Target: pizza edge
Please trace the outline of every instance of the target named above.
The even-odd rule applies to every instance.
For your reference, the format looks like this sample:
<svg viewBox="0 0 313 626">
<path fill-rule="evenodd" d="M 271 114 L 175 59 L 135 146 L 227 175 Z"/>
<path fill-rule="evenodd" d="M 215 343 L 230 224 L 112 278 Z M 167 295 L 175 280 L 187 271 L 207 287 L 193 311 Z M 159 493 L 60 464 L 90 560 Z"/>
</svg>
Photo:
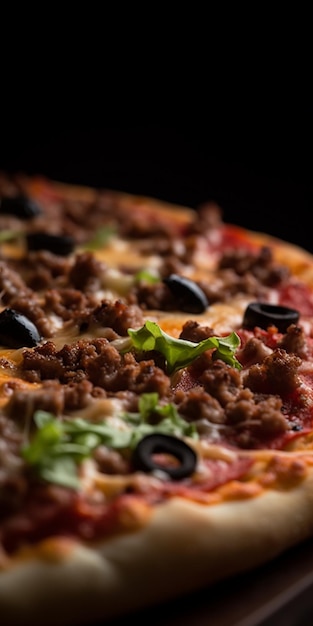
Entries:
<svg viewBox="0 0 313 626">
<path fill-rule="evenodd" d="M 148 524 L 137 531 L 109 539 L 92 547 L 60 538 L 47 541 L 39 559 L 38 552 L 24 559 L 1 574 L 0 587 L 1 615 L 7 626 L 24 624 L 26 614 L 35 625 L 44 621 L 46 625 L 79 623 L 84 624 L 97 619 L 111 619 L 200 589 L 206 586 L 261 565 L 296 544 L 308 538 L 313 533 L 313 469 L 307 479 L 295 488 L 284 491 L 268 490 L 259 498 L 224 502 L 215 506 L 207 506 L 176 498 L 156 508 Z"/>
</svg>

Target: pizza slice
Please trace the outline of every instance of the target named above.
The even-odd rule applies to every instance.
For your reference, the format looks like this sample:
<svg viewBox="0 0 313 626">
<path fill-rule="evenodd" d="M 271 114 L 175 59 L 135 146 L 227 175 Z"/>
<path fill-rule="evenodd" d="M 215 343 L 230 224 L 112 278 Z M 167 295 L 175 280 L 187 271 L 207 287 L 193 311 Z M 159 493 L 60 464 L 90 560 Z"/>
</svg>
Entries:
<svg viewBox="0 0 313 626">
<path fill-rule="evenodd" d="M 263 564 L 313 534 L 313 403 L 313 319 L 312 258 L 308 252 L 275 238 L 224 223 L 220 209 L 212 204 L 194 210 L 116 191 L 79 187 L 40 177 L 0 175 L 0 613 L 6 626 L 28 623 L 73 626 L 99 619 L 107 620 L 179 596 Z"/>
</svg>

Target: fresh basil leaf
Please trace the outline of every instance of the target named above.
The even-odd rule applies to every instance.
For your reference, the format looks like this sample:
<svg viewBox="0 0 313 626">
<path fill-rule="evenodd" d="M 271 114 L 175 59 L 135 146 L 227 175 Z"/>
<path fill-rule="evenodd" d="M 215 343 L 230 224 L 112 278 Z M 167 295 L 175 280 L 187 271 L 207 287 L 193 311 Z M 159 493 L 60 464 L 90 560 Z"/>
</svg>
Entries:
<svg viewBox="0 0 313 626">
<path fill-rule="evenodd" d="M 167 369 L 169 375 L 189 365 L 200 355 L 205 351 L 213 348 L 215 350 L 213 358 L 222 360 L 237 369 L 241 369 L 241 365 L 234 355 L 235 351 L 240 344 L 240 337 L 234 332 L 224 337 L 210 337 L 198 343 L 191 342 L 186 340 L 178 339 L 172 337 L 166 333 L 154 322 L 147 320 L 143 327 L 137 330 L 132 329 L 128 329 L 128 333 L 132 339 L 133 345 L 136 349 L 144 351 L 150 351 L 154 350 L 159 352 L 165 357 Z"/>
</svg>

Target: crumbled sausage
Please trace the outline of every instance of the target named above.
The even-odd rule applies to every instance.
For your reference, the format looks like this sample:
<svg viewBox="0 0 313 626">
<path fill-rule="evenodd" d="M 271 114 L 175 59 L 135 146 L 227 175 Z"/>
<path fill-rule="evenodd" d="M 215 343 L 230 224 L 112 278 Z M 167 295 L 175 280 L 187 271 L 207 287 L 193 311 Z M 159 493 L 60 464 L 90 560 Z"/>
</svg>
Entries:
<svg viewBox="0 0 313 626">
<path fill-rule="evenodd" d="M 197 321 L 193 320 L 188 320 L 183 326 L 179 337 L 180 339 L 187 340 L 193 342 L 198 343 L 214 335 L 214 330 L 208 326 L 204 326 L 200 325 Z"/>
<path fill-rule="evenodd" d="M 297 355 L 302 358 L 306 358 L 308 351 L 305 333 L 303 328 L 293 324 L 288 327 L 287 332 L 282 336 L 282 337 L 278 345 L 289 353 L 293 353 Z"/>
<path fill-rule="evenodd" d="M 92 294 L 85 294 L 80 290 L 72 288 L 62 288 L 58 289 L 54 289 L 46 290 L 44 297 L 45 302 L 44 307 L 47 312 L 52 312 L 63 319 L 64 321 L 72 319 L 74 321 L 79 318 L 86 317 L 98 306 L 96 297 Z"/>
<path fill-rule="evenodd" d="M 267 346 L 262 340 L 252 335 L 246 342 L 241 349 L 237 351 L 236 356 L 242 365 L 246 367 L 256 363 L 262 363 L 266 356 L 272 353 L 272 349 Z"/>
<path fill-rule="evenodd" d="M 97 260 L 90 252 L 86 251 L 77 255 L 74 263 L 69 273 L 69 281 L 73 286 L 73 287 L 82 291 L 90 291 L 94 292 L 100 288 L 103 275 L 105 271 L 105 267 L 104 264 Z"/>
<path fill-rule="evenodd" d="M 222 406 L 224 406 L 230 401 L 231 401 L 238 395 L 241 383 L 241 377 L 239 371 L 229 366 L 224 362 L 218 359 L 218 360 L 212 362 L 211 366 L 206 368 L 199 377 L 199 382 L 203 385 L 205 390 L 218 400 Z"/>
<path fill-rule="evenodd" d="M 27 482 L 24 473 L 24 462 L 20 455 L 20 450 L 23 440 L 23 433 L 17 428 L 16 424 L 5 415 L 0 415 L 0 518 L 7 516 L 19 506 L 20 500 L 25 494 L 27 487 Z"/>
<path fill-rule="evenodd" d="M 63 384 L 71 382 L 81 383 L 85 379 L 91 381 L 95 386 L 100 387 L 109 392 L 115 392 L 123 390 L 133 391 L 138 394 L 149 392 L 156 392 L 162 397 L 167 394 L 170 386 L 170 381 L 166 374 L 151 360 L 137 362 L 131 352 L 121 356 L 116 348 L 104 338 L 100 338 L 93 340 L 80 340 L 70 345 L 66 344 L 58 351 L 53 343 L 49 341 L 42 345 L 38 346 L 32 350 L 24 349 L 22 367 L 26 379 L 35 382 L 47 379 L 57 379 Z"/>
<path fill-rule="evenodd" d="M 276 263 L 273 258 L 273 253 L 270 247 L 263 246 L 258 254 L 249 253 L 245 250 L 241 248 L 237 248 L 234 250 L 226 250 L 219 261 L 219 268 L 222 269 L 228 268 L 232 269 L 240 276 L 250 273 L 254 276 L 263 284 L 269 286 L 273 286 L 278 284 L 289 277 L 290 272 L 286 266 L 281 266 Z"/>
<path fill-rule="evenodd" d="M 92 311 L 91 321 L 94 320 L 102 326 L 112 328 L 119 336 L 126 336 L 128 328 L 137 328 L 143 325 L 144 323 L 143 315 L 141 309 L 136 305 L 126 305 L 120 300 L 113 302 L 105 300 Z"/>
<path fill-rule="evenodd" d="M 131 291 L 130 296 L 133 302 L 137 302 L 142 309 L 159 310 L 177 310 L 177 300 L 166 285 L 162 281 L 154 284 L 140 284 L 135 286 Z"/>
<path fill-rule="evenodd" d="M 301 363 L 301 359 L 297 356 L 293 354 L 289 355 L 284 349 L 278 347 L 273 353 L 266 357 L 261 364 L 255 364 L 251 366 L 244 376 L 244 385 L 255 392 L 270 394 L 278 394 L 284 397 L 294 391 L 300 384 L 300 380 L 298 374 L 298 369 Z"/>
<path fill-rule="evenodd" d="M 10 304 L 13 298 L 17 297 L 19 295 L 23 295 L 27 298 L 31 294 L 31 290 L 27 288 L 25 282 L 19 272 L 15 270 L 11 267 L 4 261 L 0 260 L 0 287 L 1 297 L 4 304 Z"/>
<path fill-rule="evenodd" d="M 177 404 L 179 413 L 182 414 L 187 421 L 204 420 L 204 419 L 217 424 L 225 422 L 225 413 L 221 405 L 216 398 L 213 397 L 200 386 L 196 386 L 187 393 L 180 391 L 176 392 L 175 400 Z"/>
</svg>

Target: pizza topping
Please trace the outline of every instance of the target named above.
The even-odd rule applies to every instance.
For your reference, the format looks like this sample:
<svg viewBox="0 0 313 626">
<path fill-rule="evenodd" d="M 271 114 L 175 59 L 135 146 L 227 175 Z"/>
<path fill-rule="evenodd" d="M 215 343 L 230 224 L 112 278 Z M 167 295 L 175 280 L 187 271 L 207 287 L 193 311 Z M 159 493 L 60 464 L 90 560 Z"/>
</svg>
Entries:
<svg viewBox="0 0 313 626">
<path fill-rule="evenodd" d="M 274 260 L 272 251 L 270 247 L 266 246 L 261 247 L 258 251 L 249 252 L 244 246 L 234 246 L 233 248 L 225 250 L 221 255 L 218 265 L 219 269 L 232 269 L 239 276 L 243 276 L 250 274 L 256 278 L 261 284 L 271 287 L 280 285 L 289 277 L 290 273 L 287 267 L 277 264 Z"/>
<path fill-rule="evenodd" d="M 0 200 L 0 213 L 8 214 L 13 215 L 21 219 L 30 219 L 40 215 L 41 209 L 37 203 L 32 199 L 22 195 L 17 196 L 3 196 Z"/>
<path fill-rule="evenodd" d="M 61 256 L 66 256 L 72 253 L 74 249 L 75 243 L 74 239 L 68 235 L 58 235 L 45 232 L 41 232 L 33 232 L 27 233 L 26 237 L 27 245 L 29 250 L 48 250 Z"/>
<path fill-rule="evenodd" d="M 42 410 L 35 411 L 33 418 L 36 431 L 28 445 L 24 446 L 23 455 L 26 462 L 35 469 L 36 473 L 47 482 L 51 482 L 79 490 L 80 484 L 78 473 L 78 467 L 84 459 L 93 456 L 95 450 L 102 446 L 124 451 L 135 448 L 140 441 L 148 435 L 155 434 L 170 435 L 176 442 L 176 435 L 181 436 L 197 437 L 195 428 L 180 417 L 173 404 L 158 405 L 158 394 L 143 394 L 139 399 L 139 413 L 126 413 L 119 418 L 107 419 L 95 422 L 79 418 L 75 418 L 59 420 L 54 415 Z M 175 473 L 175 478 L 182 478 L 186 468 L 185 457 L 187 453 L 177 438 L 177 445 L 179 449 L 176 455 L 172 440 L 165 445 L 164 451 L 168 450 L 171 443 L 172 454 L 180 459 L 184 469 Z M 136 453 L 134 463 L 137 468 L 145 449 Z M 187 467 L 190 467 L 190 457 L 196 455 L 191 451 L 188 455 Z M 95 458 L 99 459 L 99 450 Z"/>
<path fill-rule="evenodd" d="M 301 358 L 293 354 L 288 354 L 282 348 L 278 348 L 271 354 L 265 357 L 264 361 L 260 364 L 253 364 L 244 375 L 244 384 L 255 392 L 269 394 L 281 395 L 283 398 L 294 392 L 301 385 L 301 380 L 298 371 L 301 364 Z"/>
<path fill-rule="evenodd" d="M 170 375 L 176 371 L 187 366 L 206 350 L 215 349 L 214 354 L 214 359 L 221 359 L 233 366 L 239 369 L 241 367 L 234 354 L 240 342 L 240 340 L 236 333 L 232 333 L 225 337 L 217 337 L 211 336 L 197 344 L 192 342 L 180 339 L 176 339 L 165 333 L 155 322 L 147 321 L 143 327 L 138 330 L 129 329 L 128 332 L 131 337 L 133 344 L 138 350 L 151 351 L 155 350 L 164 355 L 166 361 L 167 371 Z"/>
<path fill-rule="evenodd" d="M 278 342 L 278 345 L 289 353 L 293 353 L 299 356 L 300 358 L 305 359 L 309 356 L 309 349 L 306 336 L 303 327 L 298 326 L 292 323 L 288 328 L 286 333 L 283 334 L 281 338 Z"/>
<path fill-rule="evenodd" d="M 191 475 L 194 471 L 197 463 L 197 456 L 193 449 L 182 440 L 172 436 L 159 433 L 155 434 L 147 435 L 140 440 L 135 449 L 132 456 L 132 462 L 135 468 L 147 472 L 152 472 L 158 470 L 164 472 L 174 480 L 179 480 Z M 172 457 L 180 463 L 172 465 L 173 461 Z M 157 455 L 165 455 L 165 459 L 161 456 Z"/>
<path fill-rule="evenodd" d="M 6 307 L 0 314 L 0 342 L 4 345 L 12 348 L 31 347 L 36 346 L 41 340 L 41 338 L 37 328 L 28 318 L 15 310 Z"/>
<path fill-rule="evenodd" d="M 91 540 L 125 529 L 138 528 L 154 505 L 176 496 L 210 504 L 229 499 L 255 497 L 264 489 L 288 488 L 304 479 L 307 464 L 280 452 L 290 446 L 312 448 L 305 434 L 312 431 L 313 415 L 312 375 L 313 341 L 302 315 L 313 315 L 313 299 L 308 286 L 292 277 L 287 265 L 276 262 L 275 247 L 262 246 L 244 230 L 223 224 L 217 207 L 203 207 L 198 213 L 176 218 L 133 200 L 125 204 L 113 193 L 92 192 L 83 199 L 63 196 L 62 189 L 45 189 L 41 208 L 22 215 L 20 187 L 8 189 L 0 207 L 0 290 L 5 309 L 0 315 L 0 339 L 6 347 L 11 336 L 25 333 L 16 353 L 1 351 L 0 474 L 1 543 L 9 552 L 55 533 Z M 222 336 L 216 336 L 215 325 L 223 326 Z"/>
<path fill-rule="evenodd" d="M 243 322 L 243 328 L 253 328 L 256 326 L 266 329 L 272 325 L 276 326 L 279 332 L 285 332 L 290 324 L 296 324 L 299 319 L 299 312 L 296 310 L 288 307 L 259 302 L 252 302 L 247 307 L 244 313 Z"/>
<path fill-rule="evenodd" d="M 172 274 L 163 279 L 163 280 L 175 297 L 176 301 L 176 308 L 183 311 L 198 314 L 203 313 L 209 305 L 209 303 L 206 296 L 199 286 L 193 281 L 177 274 Z"/>
</svg>

